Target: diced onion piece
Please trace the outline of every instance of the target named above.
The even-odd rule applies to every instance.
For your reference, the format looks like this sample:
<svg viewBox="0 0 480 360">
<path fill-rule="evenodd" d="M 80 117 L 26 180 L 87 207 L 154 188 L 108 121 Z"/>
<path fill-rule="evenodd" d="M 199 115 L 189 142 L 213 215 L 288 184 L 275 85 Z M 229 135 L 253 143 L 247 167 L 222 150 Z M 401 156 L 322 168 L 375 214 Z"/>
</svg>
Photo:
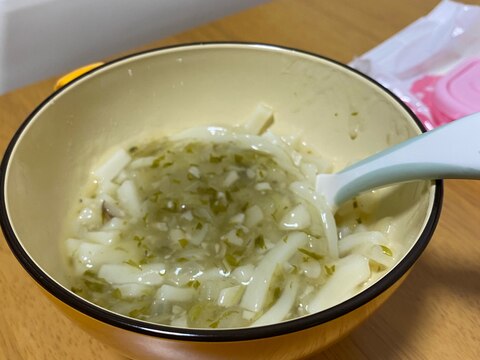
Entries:
<svg viewBox="0 0 480 360">
<path fill-rule="evenodd" d="M 285 319 L 289 313 L 295 301 L 296 295 L 298 291 L 299 285 L 298 279 L 296 277 L 288 280 L 286 285 L 279 299 L 275 302 L 273 306 L 250 326 L 259 326 L 277 323 Z"/>
<path fill-rule="evenodd" d="M 101 266 L 97 275 L 111 284 L 120 284 L 137 283 L 147 285 L 159 285 L 163 283 L 163 276 L 165 273 L 165 265 L 160 263 L 158 264 L 152 264 L 144 265 L 140 268 L 127 264 L 106 264 Z"/>
<path fill-rule="evenodd" d="M 187 237 L 186 233 L 183 230 L 179 229 L 171 229 L 169 233 L 169 237 L 172 242 L 175 243 L 179 241 L 179 240 L 186 239 L 188 240 Z"/>
<path fill-rule="evenodd" d="M 141 209 L 141 203 L 139 197 L 138 191 L 134 183 L 130 180 L 125 180 L 122 184 L 117 191 L 118 198 L 121 206 L 131 215 L 136 218 L 141 217 L 142 212 Z"/>
<path fill-rule="evenodd" d="M 321 275 L 322 271 L 321 264 L 317 261 L 306 261 L 308 262 L 303 262 L 300 266 L 300 268 L 305 275 L 306 276 L 313 279 L 317 278 Z"/>
<path fill-rule="evenodd" d="M 254 186 L 255 190 L 259 191 L 263 191 L 272 190 L 271 185 L 267 182 L 261 182 L 259 183 L 258 183 Z"/>
<path fill-rule="evenodd" d="M 180 216 L 183 218 L 187 220 L 188 221 L 194 220 L 192 219 L 194 218 L 192 212 L 189 210 L 185 212 Z"/>
<path fill-rule="evenodd" d="M 131 160 L 130 156 L 124 149 L 120 149 L 113 153 L 103 164 L 93 171 L 95 178 L 101 182 L 110 181 L 116 177 L 120 172 Z"/>
<path fill-rule="evenodd" d="M 227 188 L 234 184 L 239 178 L 237 171 L 233 170 L 231 170 L 226 176 L 223 182 L 223 186 Z"/>
<path fill-rule="evenodd" d="M 243 213 L 238 213 L 230 218 L 229 223 L 236 224 L 242 224 L 244 222 L 245 218 L 245 214 Z"/>
<path fill-rule="evenodd" d="M 285 214 L 280 223 L 280 227 L 287 230 L 302 230 L 308 228 L 311 224 L 311 218 L 310 213 L 307 208 L 304 204 L 299 204 L 294 208 L 286 214 Z"/>
<path fill-rule="evenodd" d="M 220 306 L 226 307 L 230 307 L 236 305 L 237 305 L 241 298 L 243 287 L 242 285 L 235 285 L 237 286 L 229 287 L 225 288 L 221 290 L 218 298 L 217 303 Z"/>
<path fill-rule="evenodd" d="M 237 233 L 238 230 L 237 229 L 233 229 L 223 236 L 222 235 L 222 239 L 224 239 L 229 243 L 233 245 L 240 246 L 242 246 L 244 241 Z"/>
<path fill-rule="evenodd" d="M 205 223 L 200 229 L 194 231 L 190 239 L 191 243 L 195 245 L 198 245 L 202 243 L 208 233 L 209 227 L 209 225 Z"/>
<path fill-rule="evenodd" d="M 245 218 L 245 225 L 249 228 L 251 228 L 258 224 L 263 220 L 264 216 L 264 215 L 261 209 L 258 205 L 254 205 L 250 207 L 245 211 L 246 220 Z"/>
<path fill-rule="evenodd" d="M 263 308 L 264 304 L 273 275 L 277 266 L 289 260 L 292 255 L 296 252 L 299 247 L 303 247 L 308 241 L 308 238 L 306 234 L 302 232 L 292 232 L 286 237 L 284 241 L 279 241 L 263 258 L 255 269 L 252 280 L 248 285 L 244 294 L 240 306 L 247 310 L 258 312 Z"/>
<path fill-rule="evenodd" d="M 149 292 L 151 290 L 151 286 L 133 283 L 130 284 L 125 284 L 119 285 L 116 287 L 120 292 L 120 293 L 123 298 L 137 298 L 142 296 Z"/>
<path fill-rule="evenodd" d="M 249 283 L 251 281 L 255 268 L 253 264 L 246 264 L 248 265 L 243 265 L 238 267 L 234 269 L 232 273 L 232 277 L 237 281 L 245 285 Z"/>
<path fill-rule="evenodd" d="M 94 231 L 90 232 L 85 233 L 85 239 L 96 243 L 105 245 L 109 245 L 113 244 L 117 242 L 119 238 L 119 232 L 117 231 Z"/>
<path fill-rule="evenodd" d="M 247 132 L 251 134 L 260 135 L 266 131 L 274 122 L 273 109 L 264 104 L 260 103 L 257 106 L 254 111 L 246 120 L 243 126 Z"/>
<path fill-rule="evenodd" d="M 201 173 L 198 167 L 196 166 L 190 166 L 188 170 L 188 173 L 195 177 L 195 178 L 199 179 L 201 177 Z"/>
<path fill-rule="evenodd" d="M 342 302 L 355 293 L 356 288 L 369 279 L 370 273 L 369 261 L 365 256 L 357 254 L 351 254 L 346 257 L 341 259 L 335 263 L 335 270 L 328 280 L 320 289 L 307 306 L 308 313 L 315 313 L 333 306 Z"/>
<path fill-rule="evenodd" d="M 166 232 L 169 229 L 167 224 L 163 222 L 159 222 L 152 225 L 158 230 Z"/>
<path fill-rule="evenodd" d="M 157 300 L 171 302 L 187 302 L 191 300 L 195 295 L 195 290 L 192 288 L 181 288 L 173 286 L 167 284 L 163 284 L 157 291 L 155 296 Z"/>
</svg>

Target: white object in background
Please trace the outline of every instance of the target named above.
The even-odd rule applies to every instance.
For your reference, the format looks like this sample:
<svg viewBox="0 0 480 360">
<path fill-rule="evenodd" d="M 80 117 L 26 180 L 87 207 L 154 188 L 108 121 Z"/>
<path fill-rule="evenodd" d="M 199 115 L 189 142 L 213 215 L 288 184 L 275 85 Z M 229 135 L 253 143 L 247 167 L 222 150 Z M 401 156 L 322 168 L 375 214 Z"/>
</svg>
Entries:
<svg viewBox="0 0 480 360">
<path fill-rule="evenodd" d="M 452 68 L 466 58 L 480 55 L 480 6 L 468 5 L 448 0 L 444 0 L 427 15 L 421 18 L 373 49 L 353 60 L 349 65 L 370 76 L 392 91 L 411 107 L 430 130 L 433 126 L 428 122 L 433 118 L 428 107 L 411 90 L 411 85 L 422 76 L 429 74 L 441 74 Z"/>
<path fill-rule="evenodd" d="M 165 37 L 266 1 L 267 0 L 245 0 L 239 1 L 221 0 L 33 0 L 0 0 L 0 94 L 42 79 L 67 72 L 75 68 L 127 50 Z"/>
</svg>

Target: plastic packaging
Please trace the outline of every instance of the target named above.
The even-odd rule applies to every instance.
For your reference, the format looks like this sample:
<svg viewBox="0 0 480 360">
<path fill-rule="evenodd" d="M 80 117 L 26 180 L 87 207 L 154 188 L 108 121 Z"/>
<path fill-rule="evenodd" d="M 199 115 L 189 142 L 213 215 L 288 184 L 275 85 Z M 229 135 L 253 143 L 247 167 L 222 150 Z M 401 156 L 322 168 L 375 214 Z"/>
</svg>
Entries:
<svg viewBox="0 0 480 360">
<path fill-rule="evenodd" d="M 419 19 L 378 46 L 352 61 L 349 65 L 369 75 L 394 92 L 413 110 L 428 129 L 432 128 L 480 110 L 480 6 L 468 5 L 448 0 L 444 0 L 426 16 Z"/>
</svg>

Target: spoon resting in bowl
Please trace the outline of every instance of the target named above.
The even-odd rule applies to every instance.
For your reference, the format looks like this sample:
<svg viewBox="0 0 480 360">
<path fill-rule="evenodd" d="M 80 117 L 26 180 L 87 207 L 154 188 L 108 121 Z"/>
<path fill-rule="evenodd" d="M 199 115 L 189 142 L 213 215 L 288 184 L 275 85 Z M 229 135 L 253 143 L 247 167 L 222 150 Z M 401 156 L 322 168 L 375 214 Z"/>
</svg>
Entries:
<svg viewBox="0 0 480 360">
<path fill-rule="evenodd" d="M 335 212 L 340 204 L 347 200 L 364 191 L 369 190 L 396 183 L 415 180 L 452 179 L 480 179 L 480 113 L 475 113 L 415 137 L 384 150 L 348 167 L 337 173 L 316 175 L 316 191 L 323 195 L 330 208 Z"/>
</svg>

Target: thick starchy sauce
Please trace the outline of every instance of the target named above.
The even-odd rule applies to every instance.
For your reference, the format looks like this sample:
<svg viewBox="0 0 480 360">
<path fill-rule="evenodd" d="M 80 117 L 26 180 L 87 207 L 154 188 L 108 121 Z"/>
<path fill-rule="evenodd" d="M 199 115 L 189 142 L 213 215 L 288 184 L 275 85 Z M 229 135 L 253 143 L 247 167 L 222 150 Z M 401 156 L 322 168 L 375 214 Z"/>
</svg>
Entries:
<svg viewBox="0 0 480 360">
<path fill-rule="evenodd" d="M 72 275 L 72 291 L 103 307 L 125 315 L 157 323 L 186 327 L 219 328 L 261 325 L 305 315 L 317 307 L 310 304 L 326 297 L 318 292 L 342 266 L 342 260 L 333 256 L 325 232 L 325 222 L 312 194 L 312 166 L 317 173 L 318 166 L 304 161 L 309 152 L 299 145 L 288 153 L 284 141 L 278 148 L 280 154 L 287 154 L 288 164 L 282 162 L 283 156 L 234 140 L 216 142 L 188 139 L 164 139 L 118 151 L 104 167 L 94 172 L 92 185 L 82 198 L 75 228 L 66 244 Z M 353 271 L 368 271 L 383 267 L 381 255 L 391 257 L 384 238 L 372 240 L 379 253 L 369 259 L 364 255 L 352 254 Z M 342 256 L 351 254 L 355 244 L 344 250 Z"/>
</svg>

